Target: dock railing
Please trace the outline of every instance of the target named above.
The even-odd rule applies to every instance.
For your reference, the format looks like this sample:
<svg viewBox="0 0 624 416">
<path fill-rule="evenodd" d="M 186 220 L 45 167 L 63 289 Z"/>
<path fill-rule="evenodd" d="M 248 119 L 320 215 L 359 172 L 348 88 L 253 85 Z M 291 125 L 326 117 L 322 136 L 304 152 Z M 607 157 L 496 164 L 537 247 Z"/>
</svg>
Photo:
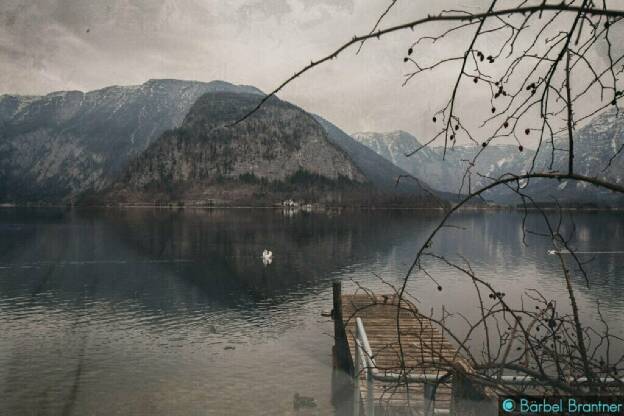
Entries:
<svg viewBox="0 0 624 416">
<path fill-rule="evenodd" d="M 354 374 L 354 416 L 359 416 L 360 408 L 360 374 L 364 370 L 367 387 L 366 415 L 370 416 L 374 415 L 375 410 L 374 395 L 374 381 L 395 382 L 420 383 L 424 383 L 424 390 L 425 416 L 431 416 L 435 414 L 446 415 L 450 413 L 448 409 L 434 409 L 435 392 L 438 383 L 449 380 L 450 373 L 446 372 L 438 374 L 416 374 L 412 373 L 404 374 L 379 370 L 376 365 L 373 353 L 361 318 L 357 316 L 356 323 Z"/>
</svg>

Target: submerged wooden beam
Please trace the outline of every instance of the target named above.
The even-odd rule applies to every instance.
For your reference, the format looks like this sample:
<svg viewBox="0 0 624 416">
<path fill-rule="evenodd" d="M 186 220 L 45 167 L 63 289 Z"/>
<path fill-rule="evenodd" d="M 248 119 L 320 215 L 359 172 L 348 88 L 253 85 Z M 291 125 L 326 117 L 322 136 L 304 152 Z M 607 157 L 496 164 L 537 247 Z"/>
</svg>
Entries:
<svg viewBox="0 0 624 416">
<path fill-rule="evenodd" d="M 352 363 L 348 345 L 347 336 L 343 322 L 341 281 L 337 280 L 334 281 L 332 286 L 333 292 L 333 307 L 331 315 L 334 321 L 334 337 L 335 341 L 334 348 L 334 367 L 350 373 L 352 368 Z"/>
</svg>

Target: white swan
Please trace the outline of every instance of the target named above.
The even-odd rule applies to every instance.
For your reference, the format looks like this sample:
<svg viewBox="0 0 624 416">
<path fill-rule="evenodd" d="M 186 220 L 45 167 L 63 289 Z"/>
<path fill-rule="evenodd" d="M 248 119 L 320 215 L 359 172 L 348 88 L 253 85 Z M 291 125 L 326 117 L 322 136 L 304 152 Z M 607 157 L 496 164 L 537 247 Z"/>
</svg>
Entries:
<svg viewBox="0 0 624 416">
<path fill-rule="evenodd" d="M 262 260 L 264 265 L 267 265 L 272 263 L 272 259 L 273 253 L 269 250 L 265 249 L 262 254 Z"/>
<path fill-rule="evenodd" d="M 563 254 L 571 254 L 572 252 L 568 251 L 570 250 L 560 250 L 559 251 L 555 250 L 549 250 L 547 251 L 548 255 Z M 576 252 L 577 254 L 588 253 L 592 253 L 590 252 Z"/>
</svg>

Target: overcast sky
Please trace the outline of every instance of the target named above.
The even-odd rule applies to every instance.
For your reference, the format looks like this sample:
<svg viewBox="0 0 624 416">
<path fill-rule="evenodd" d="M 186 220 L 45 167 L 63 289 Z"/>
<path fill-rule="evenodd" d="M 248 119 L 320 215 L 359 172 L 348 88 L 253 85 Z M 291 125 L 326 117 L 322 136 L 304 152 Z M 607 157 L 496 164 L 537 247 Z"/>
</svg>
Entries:
<svg viewBox="0 0 624 416">
<path fill-rule="evenodd" d="M 0 4 L 0 93 L 39 94 L 68 89 L 91 90 L 110 85 L 139 84 L 151 78 L 174 78 L 206 81 L 220 79 L 235 83 L 253 85 L 267 92 L 303 65 L 326 54 L 354 35 L 368 32 L 390 0 L 151 0 L 3 0 Z M 401 60 L 416 34 L 408 32 L 368 42 L 357 57 L 351 49 L 329 64 L 314 70 L 288 87 L 280 96 L 310 111 L 321 114 L 348 132 L 406 130 L 421 138 L 431 133 L 431 114 L 448 95 L 449 82 L 458 69 L 450 66 L 434 74 L 424 76 L 406 87 L 401 86 L 406 68 Z M 489 3 L 484 0 L 458 1 L 432 1 L 400 0 L 382 26 L 440 11 L 445 8 L 483 9 Z M 485 106 L 477 95 L 468 99 L 468 104 Z M 429 48 L 424 54 L 434 57 L 444 51 Z"/>
</svg>

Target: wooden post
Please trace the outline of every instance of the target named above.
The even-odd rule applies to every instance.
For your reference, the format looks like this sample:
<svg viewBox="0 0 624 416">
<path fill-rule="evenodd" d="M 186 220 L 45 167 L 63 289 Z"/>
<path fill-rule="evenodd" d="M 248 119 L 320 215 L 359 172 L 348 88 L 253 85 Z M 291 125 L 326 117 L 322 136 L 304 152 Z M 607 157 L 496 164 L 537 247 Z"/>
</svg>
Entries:
<svg viewBox="0 0 624 416">
<path fill-rule="evenodd" d="M 437 386 L 435 383 L 425 382 L 424 385 L 424 416 L 434 416 L 434 405 L 435 397 Z"/>
<path fill-rule="evenodd" d="M 451 408 L 451 415 L 456 416 L 468 414 L 467 404 L 469 387 L 467 381 L 463 372 L 456 370 L 453 375 L 452 383 Z"/>
<path fill-rule="evenodd" d="M 335 339 L 338 340 L 344 332 L 342 328 L 343 323 L 342 316 L 342 303 L 341 284 L 341 280 L 334 280 L 332 285 L 333 289 L 333 306 L 332 315 L 334 322 L 335 335 Z"/>
<path fill-rule="evenodd" d="M 337 367 L 353 375 L 353 371 L 351 357 L 345 331 L 343 319 L 341 281 L 339 280 L 335 280 L 332 285 L 333 289 L 333 304 L 332 317 L 334 321 L 334 335 L 335 355 L 337 363 Z"/>
<path fill-rule="evenodd" d="M 494 398 L 488 397 L 481 386 L 472 383 L 467 374 L 463 371 L 456 369 L 453 374 L 452 386 L 451 409 L 451 415 L 472 416 L 494 415 L 498 414 L 497 404 Z"/>
</svg>

